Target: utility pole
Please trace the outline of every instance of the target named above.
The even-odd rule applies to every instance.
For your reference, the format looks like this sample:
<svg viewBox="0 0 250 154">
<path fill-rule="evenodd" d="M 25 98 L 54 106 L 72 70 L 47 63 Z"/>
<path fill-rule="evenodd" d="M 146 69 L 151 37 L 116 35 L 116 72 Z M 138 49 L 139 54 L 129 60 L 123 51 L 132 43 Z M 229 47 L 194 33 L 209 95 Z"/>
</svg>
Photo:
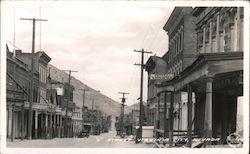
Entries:
<svg viewBox="0 0 250 154">
<path fill-rule="evenodd" d="M 92 106 L 91 110 L 92 108 L 91 113 L 91 123 L 92 127 L 91 127 L 93 135 L 94 133 L 94 110 L 93 112 L 94 106 L 94 98 L 92 98 Z"/>
<path fill-rule="evenodd" d="M 122 98 L 120 98 L 122 101 L 121 116 L 121 120 L 120 125 L 121 123 L 120 127 L 121 125 L 120 131 L 121 129 L 120 134 L 121 138 L 124 138 L 123 131 L 124 123 L 123 125 L 124 114 L 124 110 L 125 100 L 128 98 L 125 98 L 125 95 L 130 93 L 123 92 L 119 92 L 119 94 L 122 94 Z"/>
<path fill-rule="evenodd" d="M 139 111 L 140 109 L 139 124 L 139 132 L 138 136 L 140 142 L 142 138 L 142 133 L 143 117 L 143 71 L 145 67 L 144 60 L 144 53 L 151 54 L 153 53 L 151 52 L 144 51 L 144 49 L 140 50 L 142 51 L 138 50 L 134 50 L 134 52 L 140 52 L 141 54 L 141 62 L 140 64 L 136 64 L 134 65 L 141 66 L 141 72 L 140 87 L 140 104 Z"/>
<path fill-rule="evenodd" d="M 32 118 L 33 114 L 31 113 L 33 113 L 32 108 L 33 102 L 33 98 L 34 82 L 34 60 L 35 44 L 35 29 L 36 21 L 48 21 L 47 19 L 43 19 L 29 18 L 20 18 L 20 20 L 29 20 L 33 22 L 33 26 L 32 39 L 32 46 L 31 63 L 31 83 L 30 87 L 29 108 L 29 114 L 28 131 L 28 139 L 31 140 L 32 138 Z"/>
<path fill-rule="evenodd" d="M 67 100 L 66 109 L 66 113 L 65 126 L 64 124 L 65 130 L 65 136 L 68 137 L 68 126 L 67 128 L 68 124 L 68 107 L 70 99 L 70 90 L 71 86 L 70 88 L 71 74 L 73 72 L 77 72 L 79 71 L 69 70 L 62 70 L 68 72 L 69 72 L 69 77 L 68 82 L 69 86 L 68 95 L 66 96 L 68 96 Z"/>
<path fill-rule="evenodd" d="M 83 90 L 83 100 L 82 113 L 82 131 L 84 128 L 84 114 L 85 110 L 84 112 L 85 106 L 85 99 L 86 91 L 88 91 L 88 89 L 83 88 L 85 89 L 81 89 L 79 90 Z"/>
</svg>

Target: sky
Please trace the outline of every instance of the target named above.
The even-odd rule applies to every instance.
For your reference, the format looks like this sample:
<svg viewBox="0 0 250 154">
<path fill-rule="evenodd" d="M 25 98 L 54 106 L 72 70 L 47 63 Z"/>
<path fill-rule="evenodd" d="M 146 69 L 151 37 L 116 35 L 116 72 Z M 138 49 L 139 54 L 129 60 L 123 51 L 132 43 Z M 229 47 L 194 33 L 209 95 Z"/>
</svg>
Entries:
<svg viewBox="0 0 250 154">
<path fill-rule="evenodd" d="M 86 84 L 115 100 L 120 102 L 121 95 L 117 92 L 128 92 L 126 105 L 131 105 L 138 102 L 140 91 L 140 67 L 133 65 L 140 62 L 140 54 L 132 51 L 135 49 L 140 51 L 143 47 L 146 51 L 154 52 L 151 55 L 163 56 L 168 50 L 168 38 L 167 33 L 162 29 L 173 9 L 171 6 L 146 3 L 120 2 L 116 3 L 112 2 L 85 2 L 73 1 L 75 2 L 50 1 L 42 2 L 23 1 L 21 2 L 6 2 L 4 19 L 6 40 L 9 45 L 13 44 L 18 48 L 26 52 L 31 52 L 32 30 L 32 21 L 19 20 L 22 18 L 40 18 L 49 20 L 36 23 L 36 40 L 35 49 L 45 51 L 52 59 L 49 63 L 64 71 L 69 69 L 78 71 L 72 75 Z M 147 98 L 147 74 L 145 70 L 144 75 L 144 102 Z M 150 55 L 145 54 L 145 63 Z"/>
</svg>

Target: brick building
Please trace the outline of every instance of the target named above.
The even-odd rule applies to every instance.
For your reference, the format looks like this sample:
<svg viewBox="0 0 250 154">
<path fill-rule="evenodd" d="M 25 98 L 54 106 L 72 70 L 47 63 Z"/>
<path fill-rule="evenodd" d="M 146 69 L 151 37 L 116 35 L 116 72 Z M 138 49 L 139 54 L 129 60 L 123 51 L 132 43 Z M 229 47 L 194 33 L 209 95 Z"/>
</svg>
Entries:
<svg viewBox="0 0 250 154">
<path fill-rule="evenodd" d="M 180 115 L 180 109 L 184 112 L 188 109 L 184 102 L 185 93 L 181 92 L 176 92 L 173 98 L 171 98 L 169 93 L 172 89 L 172 86 L 170 89 L 160 90 L 159 85 L 164 82 L 170 80 L 179 76 L 181 72 L 189 66 L 195 60 L 197 52 L 196 51 L 196 40 L 195 27 L 196 17 L 192 15 L 192 7 L 176 7 L 173 11 L 163 28 L 167 32 L 169 39 L 169 49 L 163 57 L 158 57 L 153 60 L 153 56 L 149 58 L 149 59 L 146 65 L 146 69 L 149 75 L 148 86 L 148 100 L 155 100 L 154 105 L 160 107 L 154 109 L 155 116 L 153 122 L 159 120 L 158 123 L 154 124 L 155 128 L 155 132 L 160 133 L 156 137 L 165 135 L 166 138 L 167 134 L 163 131 L 170 131 L 170 120 L 172 115 L 174 116 L 172 120 L 176 120 L 175 125 L 171 126 L 177 129 L 181 130 L 185 129 L 187 123 L 185 123 L 186 119 L 185 115 Z M 167 78 L 163 78 L 159 81 L 150 79 L 150 74 L 153 73 L 160 75 L 167 75 L 172 77 Z M 174 114 L 170 114 L 171 108 L 171 99 L 172 99 L 176 102 L 175 106 L 172 106 Z M 154 91 L 151 90 L 154 86 Z M 149 119 L 153 120 L 149 116 Z"/>
<path fill-rule="evenodd" d="M 195 28 L 196 18 L 192 13 L 193 8 L 189 7 L 176 7 L 173 11 L 171 15 L 163 28 L 167 33 L 169 37 L 169 50 L 163 57 L 167 64 L 167 74 L 173 74 L 175 78 L 180 76 L 180 73 L 193 63 L 195 59 L 197 54 L 196 49 L 196 45 L 197 37 L 195 32 Z M 187 100 L 186 93 L 181 91 L 175 92 L 172 98 L 175 103 L 171 105 L 170 100 L 171 102 L 171 95 L 168 90 L 162 93 L 158 93 L 165 96 L 167 101 L 167 107 L 166 111 L 167 115 L 167 126 L 166 130 L 172 129 L 175 130 L 187 130 L 187 116 L 184 114 L 187 113 Z M 170 112 L 172 112 L 171 116 L 173 118 L 170 125 Z"/>
</svg>

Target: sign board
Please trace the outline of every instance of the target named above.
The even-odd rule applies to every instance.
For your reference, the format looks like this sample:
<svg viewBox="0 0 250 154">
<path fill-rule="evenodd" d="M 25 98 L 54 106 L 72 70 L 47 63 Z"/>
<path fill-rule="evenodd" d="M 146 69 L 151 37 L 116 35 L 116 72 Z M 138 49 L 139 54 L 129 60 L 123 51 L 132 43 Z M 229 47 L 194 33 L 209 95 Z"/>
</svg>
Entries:
<svg viewBox="0 0 250 154">
<path fill-rule="evenodd" d="M 142 126 L 142 138 L 153 138 L 153 134 L 154 126 Z"/>
<path fill-rule="evenodd" d="M 65 93 L 64 92 L 63 87 L 57 87 L 56 90 L 57 90 L 57 94 L 61 96 Z"/>
<path fill-rule="evenodd" d="M 150 74 L 149 76 L 150 80 L 172 80 L 174 78 L 174 74 Z"/>
</svg>

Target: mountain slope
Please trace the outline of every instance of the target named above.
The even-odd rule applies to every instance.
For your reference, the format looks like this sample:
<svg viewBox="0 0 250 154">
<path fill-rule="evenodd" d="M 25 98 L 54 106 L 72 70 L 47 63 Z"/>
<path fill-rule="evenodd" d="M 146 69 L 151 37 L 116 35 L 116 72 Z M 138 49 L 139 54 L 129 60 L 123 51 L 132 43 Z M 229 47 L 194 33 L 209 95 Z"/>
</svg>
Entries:
<svg viewBox="0 0 250 154">
<path fill-rule="evenodd" d="M 71 85 L 73 85 L 75 89 L 73 93 L 73 100 L 76 104 L 77 106 L 82 107 L 83 103 L 83 91 L 79 89 L 88 89 L 88 91 L 86 91 L 85 98 L 85 106 L 86 106 L 90 109 L 92 109 L 92 107 L 95 109 L 101 110 L 103 112 L 108 115 L 112 115 L 113 118 L 119 115 L 121 110 L 121 103 L 117 102 L 105 95 L 94 89 L 83 83 L 79 80 L 72 76 L 71 77 Z M 62 82 L 68 82 L 68 74 L 61 70 L 50 64 L 49 63 L 48 67 L 50 71 L 50 75 L 51 79 Z M 125 113 L 130 111 L 130 108 L 128 107 L 125 108 Z"/>
</svg>

